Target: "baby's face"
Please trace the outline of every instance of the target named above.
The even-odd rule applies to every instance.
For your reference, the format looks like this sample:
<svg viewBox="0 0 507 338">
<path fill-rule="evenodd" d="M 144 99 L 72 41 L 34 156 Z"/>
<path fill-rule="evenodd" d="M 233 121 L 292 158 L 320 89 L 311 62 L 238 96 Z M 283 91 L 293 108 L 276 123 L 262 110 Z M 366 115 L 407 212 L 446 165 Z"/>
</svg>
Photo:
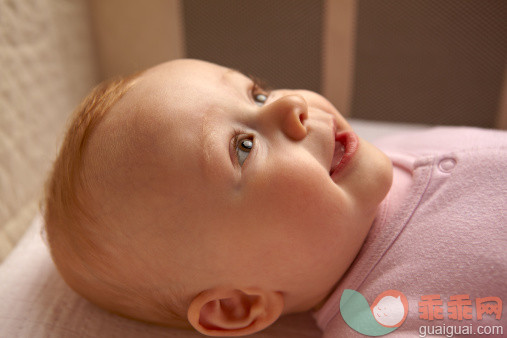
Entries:
<svg viewBox="0 0 507 338">
<path fill-rule="evenodd" d="M 274 90 L 262 97 L 249 78 L 235 71 L 202 61 L 178 60 L 149 69 L 112 110 L 100 126 L 97 147 L 102 143 L 112 145 L 96 164 L 96 171 L 106 167 L 110 177 L 96 186 L 106 198 L 101 211 L 118 222 L 130 242 L 132 255 L 152 269 L 159 279 L 156 283 L 164 284 L 164 276 L 176 279 L 195 291 L 223 285 L 235 287 L 260 287 L 284 292 L 287 306 L 295 310 L 306 310 L 323 299 L 349 266 L 360 248 L 375 216 L 376 210 L 390 188 L 392 171 L 389 159 L 373 146 L 356 136 L 347 122 L 325 98 L 307 90 Z"/>
</svg>

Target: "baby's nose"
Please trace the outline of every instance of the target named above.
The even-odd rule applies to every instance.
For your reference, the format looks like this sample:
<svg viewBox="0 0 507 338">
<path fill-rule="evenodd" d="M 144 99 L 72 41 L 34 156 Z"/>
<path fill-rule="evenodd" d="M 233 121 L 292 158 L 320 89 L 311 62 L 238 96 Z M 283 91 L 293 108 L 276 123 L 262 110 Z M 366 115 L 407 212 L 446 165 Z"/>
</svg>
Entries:
<svg viewBox="0 0 507 338">
<path fill-rule="evenodd" d="M 308 117 L 308 106 L 306 100 L 301 95 L 293 94 L 282 96 L 275 101 L 268 104 L 261 109 L 261 114 L 267 123 L 281 129 L 286 135 L 288 137 L 297 141 L 301 140 L 306 136 L 307 132 L 305 121 Z"/>
</svg>

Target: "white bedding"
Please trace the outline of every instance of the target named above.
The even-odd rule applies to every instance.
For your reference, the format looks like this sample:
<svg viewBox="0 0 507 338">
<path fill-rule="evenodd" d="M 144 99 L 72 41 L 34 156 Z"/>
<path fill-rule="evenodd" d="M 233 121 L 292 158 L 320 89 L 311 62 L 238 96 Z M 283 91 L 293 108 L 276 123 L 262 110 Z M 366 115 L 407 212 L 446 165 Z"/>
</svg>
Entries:
<svg viewBox="0 0 507 338">
<path fill-rule="evenodd" d="M 134 337 L 202 337 L 194 331 L 173 329 L 146 324 L 116 316 L 100 309 L 80 297 L 67 286 L 58 274 L 52 262 L 47 249 L 40 236 L 41 218 L 37 216 L 24 237 L 0 267 L 0 337 L 34 338 L 43 337 L 119 337 L 123 338 Z M 320 333 L 309 313 L 285 317 L 268 329 L 251 337 L 283 337 L 300 338 L 319 337 Z M 358 134 L 369 141 L 384 135 L 407 130 L 420 128 L 420 126 L 404 125 L 353 120 L 351 123 Z"/>
</svg>

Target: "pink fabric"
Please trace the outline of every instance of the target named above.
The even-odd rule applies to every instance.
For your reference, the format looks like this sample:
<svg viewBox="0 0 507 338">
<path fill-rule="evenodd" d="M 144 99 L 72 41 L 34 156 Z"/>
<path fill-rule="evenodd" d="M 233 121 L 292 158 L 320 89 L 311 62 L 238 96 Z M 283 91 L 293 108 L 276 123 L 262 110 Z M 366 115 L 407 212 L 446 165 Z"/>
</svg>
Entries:
<svg viewBox="0 0 507 338">
<path fill-rule="evenodd" d="M 343 289 L 352 289 L 361 293 L 370 305 L 381 292 L 391 289 L 403 292 L 409 301 L 408 315 L 402 326 L 387 336 L 394 337 L 419 336 L 419 327 L 427 326 L 472 326 L 475 333 L 478 325 L 503 325 L 504 334 L 507 334 L 507 315 L 505 309 L 500 321 L 486 314 L 481 321 L 477 320 L 475 299 L 492 296 L 500 297 L 507 307 L 507 218 L 505 212 L 507 204 L 507 132 L 457 127 L 451 128 L 436 128 L 421 132 L 395 136 L 375 143 L 391 157 L 395 168 L 393 187 L 379 209 L 378 215 L 362 248 L 351 267 L 327 302 L 315 315 L 318 325 L 324 332 L 324 337 L 363 336 L 348 327 L 340 314 L 339 302 Z M 473 315 L 471 320 L 453 320 L 448 318 L 447 305 L 453 295 L 468 294 L 472 303 Z M 419 304 L 421 296 L 439 294 L 443 304 L 443 320 L 430 320 L 420 319 Z"/>
</svg>

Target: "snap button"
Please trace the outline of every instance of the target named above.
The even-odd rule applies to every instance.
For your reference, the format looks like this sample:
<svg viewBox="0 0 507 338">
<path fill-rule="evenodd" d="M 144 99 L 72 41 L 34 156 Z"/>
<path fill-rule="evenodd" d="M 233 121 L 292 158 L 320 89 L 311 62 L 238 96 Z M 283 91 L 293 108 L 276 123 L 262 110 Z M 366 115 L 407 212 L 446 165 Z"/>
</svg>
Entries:
<svg viewBox="0 0 507 338">
<path fill-rule="evenodd" d="M 452 158 L 444 158 L 446 159 L 442 159 L 439 164 L 439 168 L 442 172 L 446 172 L 446 173 L 450 172 L 455 168 L 456 164 L 456 160 Z"/>
</svg>

